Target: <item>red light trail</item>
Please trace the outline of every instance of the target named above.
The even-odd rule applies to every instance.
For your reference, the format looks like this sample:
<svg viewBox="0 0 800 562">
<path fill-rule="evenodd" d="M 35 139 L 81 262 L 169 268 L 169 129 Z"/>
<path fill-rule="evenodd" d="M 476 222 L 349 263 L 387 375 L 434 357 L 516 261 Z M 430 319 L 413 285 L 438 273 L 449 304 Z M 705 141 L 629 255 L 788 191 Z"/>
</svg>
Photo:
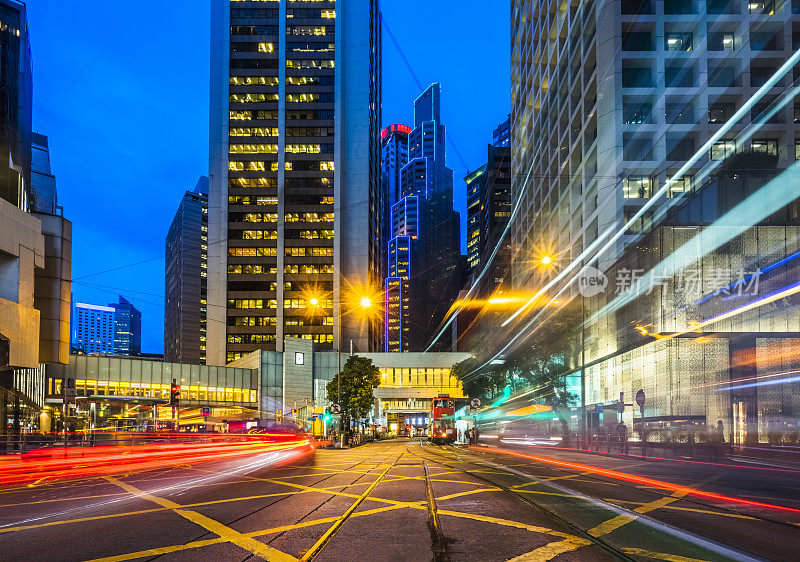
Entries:
<svg viewBox="0 0 800 562">
<path fill-rule="evenodd" d="M 800 513 L 800 509 L 738 498 L 659 480 L 589 465 L 539 457 L 510 451 L 484 447 L 468 447 L 471 449 L 480 450 L 509 455 L 532 460 L 543 463 L 586 472 L 608 477 L 613 479 L 651 486 L 655 488 L 677 492 L 687 495 L 714 500 L 719 502 L 739 504 L 762 508 Z"/>
<path fill-rule="evenodd" d="M 175 443 L 154 443 L 126 446 L 75 447 L 62 449 L 54 448 L 31 452 L 7 459 L 0 459 L 0 486 L 14 485 L 51 480 L 83 478 L 125 472 L 162 468 L 179 464 L 195 463 L 251 457 L 262 454 L 280 452 L 286 453 L 285 462 L 313 453 L 315 447 L 306 436 L 278 434 L 236 435 L 237 441 L 231 441 L 231 435 L 207 434 L 194 434 L 191 438 L 211 442 Z M 186 439 L 186 434 L 171 434 L 168 438 Z"/>
</svg>

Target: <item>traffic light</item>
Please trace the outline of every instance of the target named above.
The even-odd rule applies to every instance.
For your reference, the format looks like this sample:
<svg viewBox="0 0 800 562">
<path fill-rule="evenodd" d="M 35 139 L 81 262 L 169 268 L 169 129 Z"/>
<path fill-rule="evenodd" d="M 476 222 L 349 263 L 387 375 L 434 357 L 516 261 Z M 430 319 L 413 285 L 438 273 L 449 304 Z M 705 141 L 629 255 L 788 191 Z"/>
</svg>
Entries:
<svg viewBox="0 0 800 562">
<path fill-rule="evenodd" d="M 170 389 L 170 406 L 178 406 L 180 399 L 180 385 L 176 384 L 176 379 L 173 379 Z"/>
<path fill-rule="evenodd" d="M 331 415 L 330 408 L 326 408 L 324 414 L 323 418 L 325 422 L 327 422 L 331 421 Z"/>
</svg>

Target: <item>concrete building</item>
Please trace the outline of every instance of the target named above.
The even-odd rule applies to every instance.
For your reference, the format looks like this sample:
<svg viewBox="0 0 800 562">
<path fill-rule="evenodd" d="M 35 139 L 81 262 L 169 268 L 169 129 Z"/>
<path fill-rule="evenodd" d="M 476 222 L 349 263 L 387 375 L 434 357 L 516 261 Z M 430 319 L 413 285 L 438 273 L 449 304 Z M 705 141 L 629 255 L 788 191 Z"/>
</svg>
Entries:
<svg viewBox="0 0 800 562">
<path fill-rule="evenodd" d="M 513 195 L 522 198 L 521 212 L 514 223 L 514 286 L 530 289 L 536 282 L 529 260 L 545 252 L 571 260 L 608 228 L 619 228 L 714 134 L 796 49 L 796 25 L 800 20 L 791 3 L 716 0 L 704 2 L 653 0 L 619 0 L 568 5 L 550 1 L 514 0 L 512 7 L 512 118 L 511 128 Z M 720 159 L 740 148 L 754 147 L 779 155 L 783 165 L 795 159 L 796 120 L 791 110 L 784 109 L 768 120 L 744 147 L 735 145 L 734 138 L 762 113 L 779 92 L 774 88 L 679 181 L 670 187 L 669 198 L 693 188 L 693 175 L 710 159 Z M 632 238 L 627 235 L 600 260 L 600 270 L 615 261 Z M 784 86 L 792 80 L 786 75 L 776 86 Z"/>
<path fill-rule="evenodd" d="M 331 350 L 351 341 L 360 352 L 376 345 L 376 324 L 351 313 L 361 298 L 376 293 L 381 282 L 378 244 L 381 239 L 380 209 L 381 17 L 377 0 L 260 3 L 213 0 L 212 7 L 211 98 L 207 364 L 220 365 L 240 358 L 258 349 L 281 350 L 285 336 L 304 338 Z"/>
<path fill-rule="evenodd" d="M 25 4 L 12 0 L 0 0 L 0 296 L 0 450 L 12 447 L 16 436 L 39 426 L 39 411 L 44 405 L 44 371 L 39 365 L 50 362 L 67 362 L 69 348 L 71 224 L 60 215 L 60 209 L 46 200 L 56 201 L 54 180 L 50 181 L 47 197 L 37 197 L 32 180 L 32 134 L 31 125 L 32 87 L 31 58 Z M 36 161 L 37 170 L 42 171 L 41 161 Z"/>
<path fill-rule="evenodd" d="M 165 315 L 164 336 L 165 358 L 169 363 L 204 364 L 206 357 L 207 327 L 207 269 L 208 247 L 208 177 L 201 177 L 193 191 L 185 193 L 165 239 Z"/>
<path fill-rule="evenodd" d="M 445 164 L 445 148 L 446 130 L 441 121 L 440 104 L 441 89 L 439 83 L 434 83 L 415 100 L 414 113 L 415 127 L 408 135 L 408 162 L 400 168 L 400 199 L 391 206 L 391 230 L 388 245 L 388 275 L 384 284 L 385 324 L 384 348 L 387 352 L 400 351 L 424 351 L 435 336 L 445 315 L 455 300 L 459 290 L 463 273 L 460 252 L 460 215 L 453 210 L 453 172 Z M 450 348 L 450 336 L 436 344 L 443 349 Z M 393 156 L 391 150 L 384 155 Z"/>
</svg>

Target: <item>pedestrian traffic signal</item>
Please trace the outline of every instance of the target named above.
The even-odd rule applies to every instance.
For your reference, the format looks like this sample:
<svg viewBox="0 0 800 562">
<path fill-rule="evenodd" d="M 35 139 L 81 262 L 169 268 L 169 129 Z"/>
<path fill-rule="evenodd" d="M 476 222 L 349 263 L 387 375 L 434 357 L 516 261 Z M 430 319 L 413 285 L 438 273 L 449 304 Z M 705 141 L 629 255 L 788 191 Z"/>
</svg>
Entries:
<svg viewBox="0 0 800 562">
<path fill-rule="evenodd" d="M 326 408 L 325 411 L 323 418 L 325 422 L 329 422 L 331 419 L 331 415 L 330 408 Z"/>
<path fill-rule="evenodd" d="M 176 384 L 176 379 L 173 379 L 170 389 L 170 406 L 178 406 L 180 399 L 180 385 Z"/>
</svg>

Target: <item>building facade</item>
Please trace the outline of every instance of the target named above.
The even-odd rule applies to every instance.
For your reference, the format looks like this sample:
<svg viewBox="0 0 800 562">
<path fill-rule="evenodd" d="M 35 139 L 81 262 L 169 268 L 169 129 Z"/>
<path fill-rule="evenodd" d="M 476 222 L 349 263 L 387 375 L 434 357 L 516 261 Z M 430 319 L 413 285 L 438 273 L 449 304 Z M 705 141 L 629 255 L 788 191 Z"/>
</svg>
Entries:
<svg viewBox="0 0 800 562">
<path fill-rule="evenodd" d="M 563 9 L 556 2 L 514 1 L 512 7 L 512 110 L 511 127 L 513 195 L 521 198 L 520 212 L 514 222 L 514 286 L 522 288 L 536 284 L 530 260 L 544 252 L 571 260 L 607 229 L 618 228 L 639 210 L 794 52 L 793 27 L 800 18 L 789 3 L 712 0 L 705 2 L 646 0 L 591 2 Z M 783 109 L 760 126 L 758 134 L 737 147 L 735 137 L 752 122 L 756 122 L 777 93 L 775 89 L 755 104 L 744 118 L 676 182 L 671 185 L 667 197 L 674 197 L 692 188 L 694 174 L 711 159 L 721 159 L 740 148 L 752 147 L 779 155 L 785 164 L 795 159 L 795 120 L 791 110 Z M 600 259 L 600 270 L 616 260 L 632 238 L 626 235 Z M 787 75 L 775 85 L 784 86 L 792 80 Z"/>
<path fill-rule="evenodd" d="M 408 134 L 408 160 L 400 169 L 400 197 L 390 208 L 391 229 L 388 244 L 388 275 L 384 283 L 385 321 L 384 351 L 423 351 L 436 335 L 441 323 L 457 296 L 463 272 L 460 251 L 460 215 L 453 210 L 453 172 L 445 164 L 446 128 L 441 122 L 440 107 L 441 87 L 435 82 L 416 99 L 414 112 L 415 126 Z M 438 344 L 444 349 L 450 349 L 450 335 Z M 386 151 L 384 155 L 393 155 L 392 151 Z"/>
<path fill-rule="evenodd" d="M 75 302 L 72 318 L 72 349 L 76 352 L 88 354 L 101 354 L 114 355 L 114 338 L 115 326 L 114 317 L 115 309 L 109 306 L 105 306 Z"/>
<path fill-rule="evenodd" d="M 165 242 L 165 320 L 164 333 L 165 361 L 174 363 L 204 364 L 206 357 L 207 327 L 207 271 L 208 249 L 208 177 L 201 177 L 193 191 L 185 193 L 168 232 Z"/>
<path fill-rule="evenodd" d="M 126 299 L 119 295 L 119 302 L 105 306 L 76 302 L 73 309 L 72 320 L 72 349 L 74 353 L 115 355 L 122 356 L 136 356 L 141 355 L 141 312 Z"/>
<path fill-rule="evenodd" d="M 114 309 L 114 352 L 116 355 L 133 356 L 141 355 L 141 312 L 126 299 L 120 295 L 118 303 L 112 303 L 108 305 Z"/>
<path fill-rule="evenodd" d="M 221 365 L 259 349 L 280 350 L 286 336 L 302 337 L 329 349 L 350 341 L 362 351 L 375 344 L 375 331 L 370 321 L 352 313 L 353 303 L 372 293 L 380 282 L 380 162 L 379 129 L 381 106 L 381 18 L 377 0 L 263 2 L 216 0 L 212 1 L 211 101 L 207 363 Z"/>
<path fill-rule="evenodd" d="M 0 450 L 13 449 L 16 435 L 38 426 L 38 413 L 44 405 L 44 371 L 40 366 L 45 363 L 67 362 L 69 351 L 71 225 L 56 206 L 55 182 L 47 163 L 33 159 L 33 133 L 31 129 L 32 75 L 27 15 L 24 3 L 11 0 L 0 0 L 0 159 L 3 163 L 0 167 Z M 46 196 L 39 196 L 39 171 L 50 175 Z"/>
</svg>

